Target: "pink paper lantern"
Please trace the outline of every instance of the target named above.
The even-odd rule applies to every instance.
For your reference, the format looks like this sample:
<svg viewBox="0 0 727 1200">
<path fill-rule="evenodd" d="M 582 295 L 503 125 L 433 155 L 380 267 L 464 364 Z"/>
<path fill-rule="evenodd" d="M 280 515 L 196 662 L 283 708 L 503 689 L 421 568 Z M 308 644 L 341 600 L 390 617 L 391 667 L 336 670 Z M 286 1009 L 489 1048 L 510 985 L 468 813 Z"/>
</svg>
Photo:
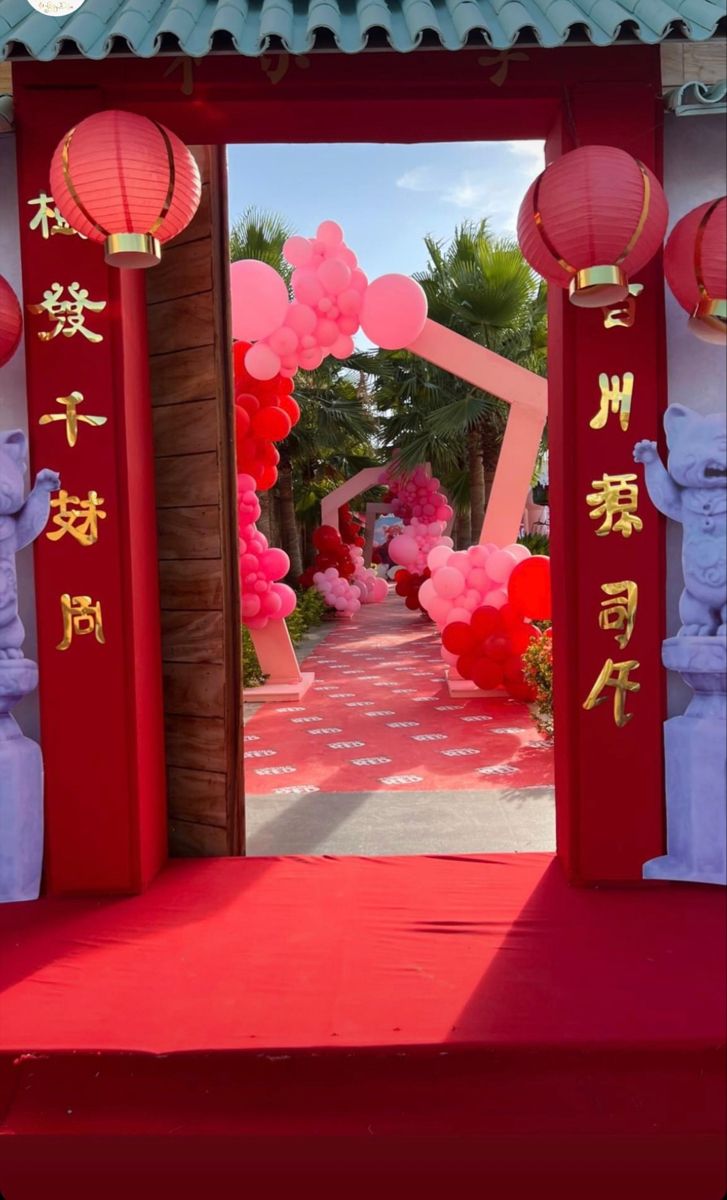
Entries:
<svg viewBox="0 0 727 1200">
<path fill-rule="evenodd" d="M 178 235 L 192 221 L 201 197 L 201 182 L 196 162 L 187 147 L 173 132 L 147 117 L 123 111 L 107 110 L 87 117 L 65 135 L 54 152 L 50 170 L 50 185 L 56 206 L 70 226 L 90 240 L 104 245 L 106 262 L 118 267 L 136 268 L 154 266 L 161 258 L 161 245 Z"/>
<path fill-rule="evenodd" d="M 553 162 L 531 185 L 519 210 L 517 232 L 521 251 L 534 270 L 548 281 L 568 290 L 572 304 L 582 307 L 600 307 L 623 300 L 628 294 L 629 281 L 658 252 L 664 237 L 668 215 L 667 201 L 660 183 L 647 167 L 625 151 L 611 146 L 589 145 L 573 150 Z"/>
<path fill-rule="evenodd" d="M 723 344 L 727 336 L 727 197 L 721 197 L 694 208 L 677 223 L 667 241 L 664 258 L 664 268 L 668 284 L 676 299 L 690 316 L 689 327 L 703 340 Z"/>
<path fill-rule="evenodd" d="M 19 344 L 22 332 L 22 317 L 20 307 L 14 291 L 4 277 L 0 276 L 0 366 L 5 365 L 14 355 Z"/>
</svg>

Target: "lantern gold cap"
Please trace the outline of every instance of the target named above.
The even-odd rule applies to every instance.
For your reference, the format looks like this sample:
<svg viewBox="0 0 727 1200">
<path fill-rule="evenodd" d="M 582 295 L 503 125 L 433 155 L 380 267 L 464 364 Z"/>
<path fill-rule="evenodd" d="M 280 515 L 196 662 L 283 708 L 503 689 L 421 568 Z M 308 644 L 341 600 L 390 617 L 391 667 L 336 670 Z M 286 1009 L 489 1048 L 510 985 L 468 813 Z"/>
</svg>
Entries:
<svg viewBox="0 0 727 1200">
<path fill-rule="evenodd" d="M 126 233 L 108 235 L 104 243 L 105 253 L 105 260 L 109 265 L 123 269 L 137 269 L 146 268 L 157 265 L 161 259 L 161 247 L 159 241 L 150 234 Z"/>
<path fill-rule="evenodd" d="M 628 279 L 618 266 L 605 265 L 590 267 L 576 272 L 569 285 L 569 299 L 574 306 L 585 308 L 597 308 L 609 306 L 624 300 L 628 295 Z"/>
<path fill-rule="evenodd" d="M 727 299 L 715 299 L 705 296 L 700 302 L 692 314 L 689 321 L 689 327 L 699 339 L 713 344 L 724 345 L 727 341 Z"/>
</svg>

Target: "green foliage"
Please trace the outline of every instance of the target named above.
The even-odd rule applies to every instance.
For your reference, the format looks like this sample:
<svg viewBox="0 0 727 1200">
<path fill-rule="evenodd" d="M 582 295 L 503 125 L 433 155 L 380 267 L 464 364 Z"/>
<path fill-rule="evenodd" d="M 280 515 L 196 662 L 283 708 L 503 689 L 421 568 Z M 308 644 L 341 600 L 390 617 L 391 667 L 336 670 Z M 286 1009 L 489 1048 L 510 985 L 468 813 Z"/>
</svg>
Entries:
<svg viewBox="0 0 727 1200">
<path fill-rule="evenodd" d="M 276 213 L 266 212 L 250 206 L 235 220 L 230 229 L 230 258 L 231 262 L 252 258 L 262 261 L 280 273 L 288 283 L 292 270 L 282 257 L 283 244 L 294 233 L 292 228 L 284 218 Z"/>
<path fill-rule="evenodd" d="M 322 622 L 326 608 L 323 598 L 315 587 L 298 592 L 298 602 L 296 608 L 286 620 L 291 639 L 294 645 L 299 643 L 309 630 Z M 244 688 L 254 688 L 264 683 L 265 679 L 260 668 L 249 631 L 242 625 L 243 684 Z"/>
<path fill-rule="evenodd" d="M 527 682 L 535 688 L 537 709 L 536 722 L 541 732 L 548 737 L 553 737 L 553 652 L 551 636 L 542 627 L 539 635 L 531 640 L 530 644 L 522 656 L 523 674 Z"/>
<path fill-rule="evenodd" d="M 549 556 L 550 552 L 549 538 L 547 534 L 536 532 L 532 532 L 521 536 L 518 540 L 519 544 L 526 546 L 533 555 L 540 555 Z"/>
</svg>

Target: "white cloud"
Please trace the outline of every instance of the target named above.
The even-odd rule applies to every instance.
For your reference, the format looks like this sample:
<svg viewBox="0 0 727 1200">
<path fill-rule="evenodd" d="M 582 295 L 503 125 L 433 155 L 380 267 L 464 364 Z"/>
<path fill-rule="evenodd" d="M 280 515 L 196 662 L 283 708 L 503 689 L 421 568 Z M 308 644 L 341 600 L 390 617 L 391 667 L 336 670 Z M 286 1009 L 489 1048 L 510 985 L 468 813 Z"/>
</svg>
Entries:
<svg viewBox="0 0 727 1200">
<path fill-rule="evenodd" d="M 544 167 L 544 147 L 541 141 L 526 140 L 522 141 L 468 143 L 468 150 L 474 151 L 475 161 L 485 163 L 490 157 L 490 165 L 452 171 L 448 169 L 427 164 L 417 165 L 400 176 L 395 183 L 398 188 L 424 194 L 430 194 L 437 202 L 458 208 L 463 216 L 471 217 L 488 216 L 495 231 L 510 234 L 515 232 L 518 209 L 523 196 L 530 183 Z M 506 152 L 504 159 L 501 153 L 495 157 L 497 150 Z"/>
</svg>

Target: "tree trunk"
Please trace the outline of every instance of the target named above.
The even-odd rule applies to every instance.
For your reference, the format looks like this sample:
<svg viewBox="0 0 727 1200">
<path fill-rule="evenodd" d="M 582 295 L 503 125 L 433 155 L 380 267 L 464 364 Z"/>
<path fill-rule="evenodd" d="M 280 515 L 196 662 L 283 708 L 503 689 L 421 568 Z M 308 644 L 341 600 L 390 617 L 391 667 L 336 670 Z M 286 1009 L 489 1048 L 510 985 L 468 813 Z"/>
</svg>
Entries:
<svg viewBox="0 0 727 1200">
<path fill-rule="evenodd" d="M 302 559 L 294 504 L 291 465 L 281 460 L 278 467 L 278 492 L 280 509 L 281 533 L 282 548 L 286 551 L 290 559 L 290 575 L 296 582 L 303 571 Z"/>
<path fill-rule="evenodd" d="M 479 427 L 475 426 L 468 431 L 468 462 L 472 542 L 478 542 L 483 524 L 485 507 L 485 479 L 483 462 L 481 433 Z"/>
<path fill-rule="evenodd" d="M 455 548 L 459 550 L 468 548 L 471 543 L 471 520 L 469 507 L 466 509 L 457 511 L 455 520 L 454 533 Z"/>
<path fill-rule="evenodd" d="M 271 521 L 270 517 L 271 513 L 271 492 L 267 491 L 262 493 L 257 493 L 259 504 L 260 502 L 261 513 L 257 523 L 258 529 L 268 540 L 272 545 L 272 540 Z"/>
</svg>

